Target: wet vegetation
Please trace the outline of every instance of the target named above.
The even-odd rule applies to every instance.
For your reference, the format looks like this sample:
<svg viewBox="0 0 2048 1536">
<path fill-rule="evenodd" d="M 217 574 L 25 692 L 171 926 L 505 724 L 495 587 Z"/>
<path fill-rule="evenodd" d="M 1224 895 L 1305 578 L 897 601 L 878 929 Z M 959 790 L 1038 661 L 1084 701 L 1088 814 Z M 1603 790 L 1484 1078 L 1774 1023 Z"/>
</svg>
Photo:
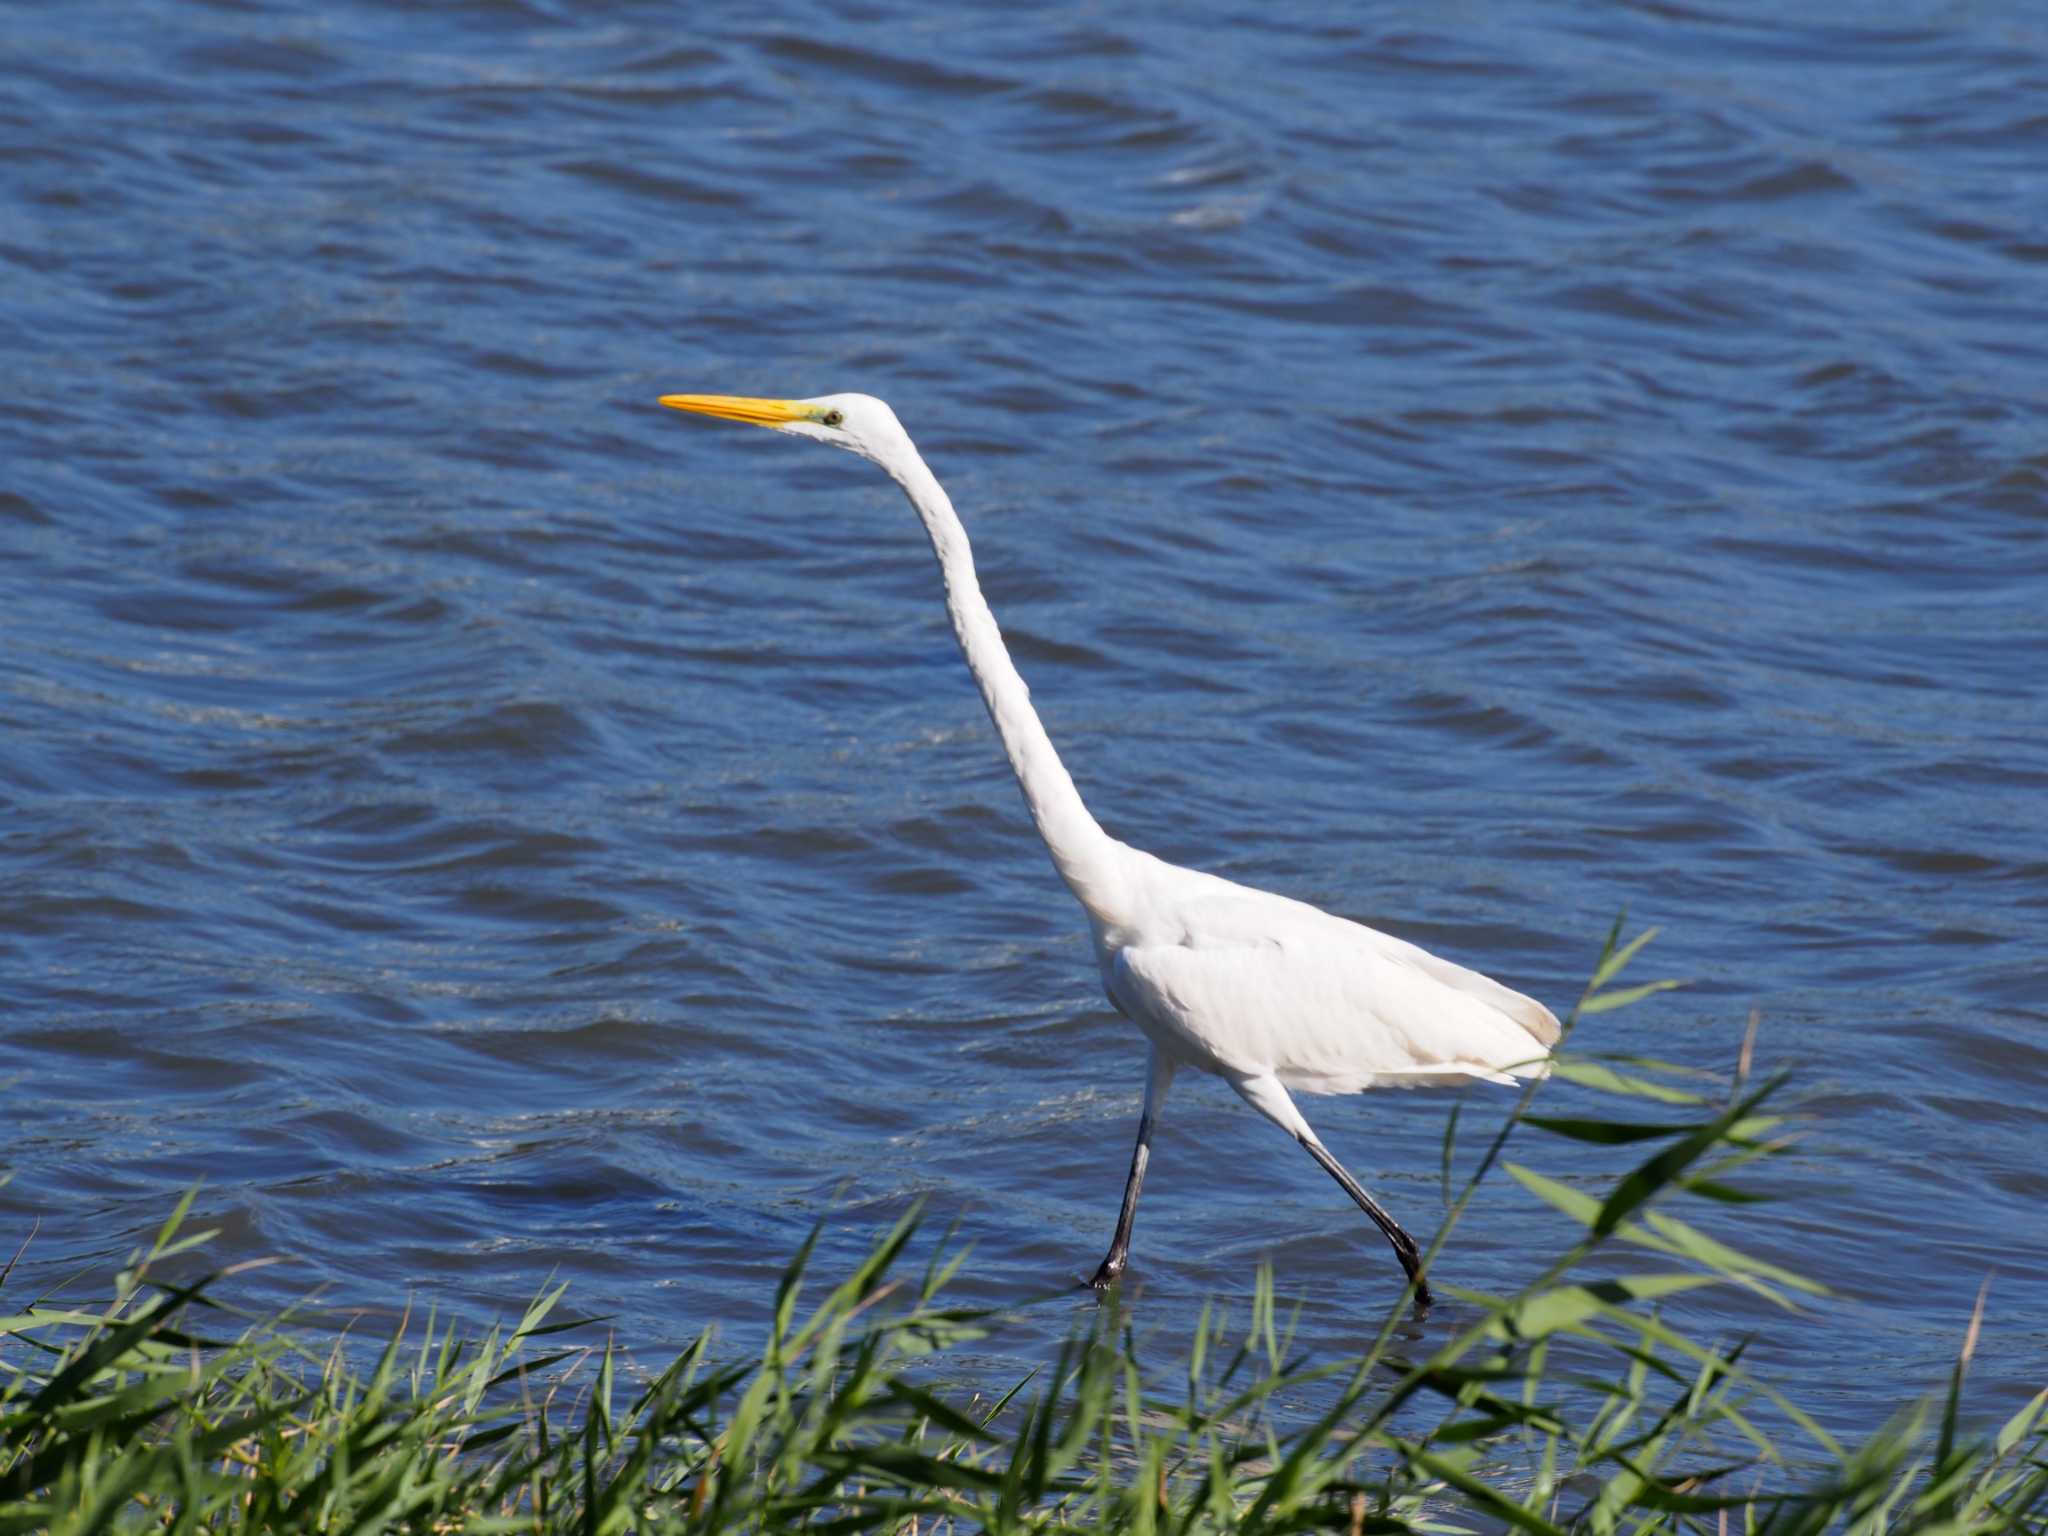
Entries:
<svg viewBox="0 0 2048 1536">
<path fill-rule="evenodd" d="M 1714 1083 L 1659 1063 L 1575 1054 L 1569 1034 L 1550 1088 L 1533 1083 L 1456 1184 L 1458 1116 L 1446 1125 L 1441 1249 L 1485 1180 L 1508 1178 L 1554 1212 L 1562 1247 L 1511 1296 L 1439 1287 L 1450 1328 L 1412 1329 L 1404 1296 L 1360 1358 L 1298 1359 L 1266 1276 L 1237 1321 L 1210 1310 L 1171 1361 L 1141 1348 L 1112 1303 L 1047 1367 L 994 1396 L 950 1384 L 946 1351 L 1001 1327 L 1001 1319 L 945 1305 L 955 1255 L 906 1278 L 917 1222 L 906 1218 L 822 1297 L 801 1251 L 783 1275 L 760 1357 L 726 1359 L 709 1331 L 652 1379 L 628 1373 L 611 1346 L 577 1345 L 550 1289 L 512 1327 L 467 1340 L 431 1321 L 402 1328 L 374 1363 L 283 1318 L 237 1331 L 218 1299 L 234 1271 L 176 1280 L 209 1235 L 186 1231 L 189 1196 L 97 1307 L 22 1298 L 0 1273 L 0 1531 L 890 1532 L 1247 1531 L 1622 1533 L 2048 1533 L 2048 1393 L 1989 1423 L 1968 1412 L 1963 1385 L 1981 1319 L 1961 1319 L 1953 1375 L 1853 1441 L 1839 1440 L 1747 1361 L 1744 1340 L 1700 1337 L 1679 1320 L 1701 1287 L 1737 1288 L 1764 1308 L 1828 1307 L 1823 1288 L 1733 1245 L 1760 1209 L 1742 1176 L 1789 1145 L 1781 1079 L 1752 1077 L 1747 1040 L 1730 1078 Z M 1662 989 L 1619 981 L 1640 946 L 1610 940 L 1572 1023 Z M 1550 1095 L 1571 1100 L 1570 1117 L 1535 1112 Z M 1589 1179 L 1588 1159 L 1611 1160 L 1612 1178 Z M 1546 1148 L 1572 1173 L 1542 1172 Z"/>
</svg>

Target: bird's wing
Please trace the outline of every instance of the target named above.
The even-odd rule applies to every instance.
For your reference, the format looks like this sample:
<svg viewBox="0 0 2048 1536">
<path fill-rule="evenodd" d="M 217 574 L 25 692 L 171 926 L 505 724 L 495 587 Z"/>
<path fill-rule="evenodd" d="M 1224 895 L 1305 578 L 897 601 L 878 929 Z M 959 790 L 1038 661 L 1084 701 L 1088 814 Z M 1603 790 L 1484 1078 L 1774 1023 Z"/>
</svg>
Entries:
<svg viewBox="0 0 2048 1536">
<path fill-rule="evenodd" d="M 1370 936 L 1385 952 L 1416 967 L 1444 985 L 1477 998 L 1519 1024 L 1540 1046 L 1555 1046 L 1561 1035 L 1561 1025 L 1552 1011 L 1543 1004 L 1500 983 L 1483 974 L 1444 959 L 1412 943 L 1347 920 L 1336 919 Z"/>
<path fill-rule="evenodd" d="M 1271 1075 L 1304 1092 L 1348 1092 L 1376 1086 L 1452 1083 L 1478 1078 L 1502 1081 L 1537 1070 L 1557 1032 L 1556 1020 L 1540 1003 L 1409 944 L 1295 901 L 1249 893 L 1200 901 L 1182 909 L 1175 939 L 1130 945 L 1117 951 L 1106 971 L 1112 999 L 1162 1045 L 1191 1063 L 1232 1078 Z"/>
</svg>

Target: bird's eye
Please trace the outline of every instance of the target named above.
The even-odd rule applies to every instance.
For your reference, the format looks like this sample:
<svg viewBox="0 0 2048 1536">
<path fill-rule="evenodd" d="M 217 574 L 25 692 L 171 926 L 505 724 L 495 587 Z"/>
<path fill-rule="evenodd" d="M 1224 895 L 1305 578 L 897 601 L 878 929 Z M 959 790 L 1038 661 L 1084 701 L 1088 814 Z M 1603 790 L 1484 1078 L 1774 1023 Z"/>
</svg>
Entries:
<svg viewBox="0 0 2048 1536">
<path fill-rule="evenodd" d="M 839 427 L 843 422 L 843 413 L 839 410 L 833 409 L 828 411 L 820 418 L 823 424 L 829 427 Z"/>
</svg>

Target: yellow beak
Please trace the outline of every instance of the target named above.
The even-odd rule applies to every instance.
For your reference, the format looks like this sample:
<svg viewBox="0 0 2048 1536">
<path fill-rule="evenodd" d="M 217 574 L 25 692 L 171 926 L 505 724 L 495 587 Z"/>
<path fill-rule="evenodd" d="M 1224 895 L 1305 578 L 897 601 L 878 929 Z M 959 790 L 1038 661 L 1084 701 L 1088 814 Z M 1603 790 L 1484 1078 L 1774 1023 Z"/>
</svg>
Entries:
<svg viewBox="0 0 2048 1536">
<path fill-rule="evenodd" d="M 810 418 L 815 408 L 802 402 L 788 400 L 691 394 L 673 394 L 660 397 L 659 404 L 666 407 L 764 426 L 774 426 Z"/>
</svg>

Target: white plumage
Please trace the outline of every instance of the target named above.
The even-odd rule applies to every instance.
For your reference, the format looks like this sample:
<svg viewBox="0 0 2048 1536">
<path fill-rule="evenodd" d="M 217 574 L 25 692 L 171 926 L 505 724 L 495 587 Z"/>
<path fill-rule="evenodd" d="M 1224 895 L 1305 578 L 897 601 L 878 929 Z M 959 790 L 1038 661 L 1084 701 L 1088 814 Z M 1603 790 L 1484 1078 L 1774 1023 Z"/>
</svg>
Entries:
<svg viewBox="0 0 2048 1536">
<path fill-rule="evenodd" d="M 1329 1153 L 1295 1106 L 1288 1090 L 1319 1094 L 1490 1081 L 1542 1074 L 1560 1025 L 1543 1004 L 1411 944 L 1298 901 L 1167 863 L 1109 837 L 1088 813 L 1044 730 L 979 588 L 965 531 L 948 499 L 885 402 L 846 393 L 797 401 L 701 395 L 665 395 L 663 405 L 770 427 L 853 451 L 883 467 L 903 488 L 927 529 L 941 569 L 949 615 L 1038 830 L 1057 869 L 1088 915 L 1106 995 L 1152 1044 L 1145 1103 L 1113 1244 L 1090 1283 L 1105 1287 L 1122 1273 L 1154 1128 L 1175 1071 L 1187 1066 L 1222 1077 L 1252 1106 L 1297 1139 L 1381 1229 L 1400 1259 L 1422 1305 L 1430 1300 L 1415 1243 Z"/>
<path fill-rule="evenodd" d="M 1454 1085 L 1477 1079 L 1506 1083 L 1539 1067 L 1559 1027 L 1543 1005 L 1407 942 L 1297 901 L 1172 866 L 1130 851 L 1153 867 L 1135 883 L 1148 894 L 1149 911 L 1101 952 L 1105 988 L 1114 1004 L 1181 1063 L 1227 1077 L 1275 1077 L 1287 1089 L 1314 1094 L 1345 1094 L 1372 1088 Z"/>
</svg>

